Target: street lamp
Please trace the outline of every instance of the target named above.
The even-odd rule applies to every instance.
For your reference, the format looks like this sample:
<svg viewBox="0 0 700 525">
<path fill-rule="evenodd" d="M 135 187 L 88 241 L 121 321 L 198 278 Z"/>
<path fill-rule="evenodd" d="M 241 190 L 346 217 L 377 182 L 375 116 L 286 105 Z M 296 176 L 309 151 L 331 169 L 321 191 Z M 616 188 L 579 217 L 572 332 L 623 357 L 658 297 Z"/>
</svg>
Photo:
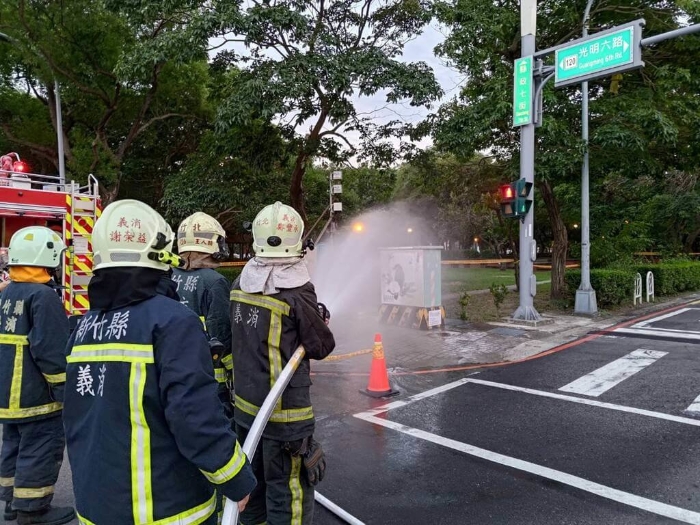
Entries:
<svg viewBox="0 0 700 525">
<path fill-rule="evenodd" d="M 412 233 L 413 231 L 414 230 L 410 227 L 408 228 L 407 229 L 407 233 Z"/>
<path fill-rule="evenodd" d="M 61 186 L 65 185 L 65 161 L 62 122 L 62 115 L 60 91 L 58 82 L 54 75 L 55 103 L 56 117 L 57 139 L 59 174 L 59 182 Z M 19 47 L 17 43 L 14 39 L 3 33 L 0 33 L 0 41 L 6 42 Z"/>
</svg>

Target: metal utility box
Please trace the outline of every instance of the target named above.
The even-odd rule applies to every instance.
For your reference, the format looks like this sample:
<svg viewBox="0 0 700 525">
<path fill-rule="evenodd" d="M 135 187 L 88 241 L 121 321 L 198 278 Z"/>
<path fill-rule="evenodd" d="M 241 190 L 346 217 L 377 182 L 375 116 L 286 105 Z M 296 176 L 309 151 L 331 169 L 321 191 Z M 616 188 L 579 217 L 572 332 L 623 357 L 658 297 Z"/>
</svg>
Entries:
<svg viewBox="0 0 700 525">
<path fill-rule="evenodd" d="M 444 310 L 441 303 L 441 247 L 433 246 L 386 248 L 380 250 L 381 295 L 380 319 L 382 323 L 420 329 L 434 329 L 444 326 Z"/>
</svg>

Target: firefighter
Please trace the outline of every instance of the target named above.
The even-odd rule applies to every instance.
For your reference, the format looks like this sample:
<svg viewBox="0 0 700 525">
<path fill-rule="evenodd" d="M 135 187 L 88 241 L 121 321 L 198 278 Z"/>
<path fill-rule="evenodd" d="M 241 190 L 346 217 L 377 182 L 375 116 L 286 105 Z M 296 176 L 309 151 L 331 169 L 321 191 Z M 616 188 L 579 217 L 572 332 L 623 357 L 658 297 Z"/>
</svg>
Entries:
<svg viewBox="0 0 700 525">
<path fill-rule="evenodd" d="M 256 257 L 247 263 L 231 290 L 232 346 L 233 350 L 235 395 L 234 416 L 237 434 L 243 440 L 271 387 L 299 345 L 303 345 L 306 353 L 263 432 L 261 442 L 253 460 L 253 469 L 259 482 L 239 520 L 245 525 L 309 525 L 313 520 L 314 485 L 323 478 L 325 463 L 320 445 L 313 438 L 315 423 L 309 389 L 311 384 L 309 359 L 323 359 L 334 349 L 335 341 L 319 310 L 316 295 L 303 257 L 304 253 L 302 238 L 304 226 L 300 215 L 291 207 L 278 202 L 261 210 L 252 225 Z"/>
<path fill-rule="evenodd" d="M 179 302 L 174 283 L 163 278 L 169 267 L 158 258 L 171 249 L 174 237 L 163 218 L 152 208 L 136 200 L 119 200 L 107 206 L 95 224 L 92 239 L 94 254 L 94 275 L 88 289 L 91 308 L 77 326 L 69 342 L 64 420 L 79 522 L 84 525 L 139 524 L 216 524 L 216 490 L 243 507 L 256 481 L 220 404 L 211 402 L 217 391 L 207 338 L 198 317 Z"/>
<path fill-rule="evenodd" d="M 227 383 L 232 366 L 231 351 L 231 328 L 229 314 L 229 282 L 224 276 L 215 271 L 222 261 L 228 258 L 229 252 L 225 237 L 225 229 L 212 217 L 199 211 L 183 220 L 178 229 L 177 238 L 178 251 L 185 267 L 173 269 L 172 279 L 177 283 L 177 291 L 181 302 L 198 315 L 209 337 L 215 375 L 219 385 L 219 396 L 229 417 L 232 417 L 232 407 Z"/>
<path fill-rule="evenodd" d="M 14 234 L 10 242 L 8 263 L 11 282 L 2 293 L 0 312 L 0 419 L 3 424 L 3 438 L 0 462 L 0 493 L 5 504 L 4 517 L 6 521 L 17 519 L 19 524 L 64 524 L 76 517 L 73 508 L 59 508 L 50 506 L 63 458 L 65 441 L 61 417 L 66 368 L 65 349 L 69 334 L 68 320 L 61 301 L 52 287 L 49 271 L 60 264 L 65 245 L 59 235 L 47 228 L 32 226 L 21 229 Z"/>
</svg>

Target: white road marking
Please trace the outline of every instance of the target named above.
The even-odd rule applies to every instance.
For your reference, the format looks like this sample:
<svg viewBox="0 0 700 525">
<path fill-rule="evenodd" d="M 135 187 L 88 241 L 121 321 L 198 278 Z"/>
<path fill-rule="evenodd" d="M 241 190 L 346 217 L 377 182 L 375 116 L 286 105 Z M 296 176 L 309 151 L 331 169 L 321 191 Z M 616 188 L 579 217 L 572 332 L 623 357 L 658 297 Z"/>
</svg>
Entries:
<svg viewBox="0 0 700 525">
<path fill-rule="evenodd" d="M 432 389 L 431 389 L 415 395 L 411 396 L 405 400 L 394 401 L 362 413 L 362 415 L 373 416 L 378 415 L 393 409 L 402 407 L 423 399 L 445 392 L 465 384 L 471 380 L 467 377 L 458 380 Z M 475 372 L 468 375 L 473 375 L 478 372 Z"/>
<path fill-rule="evenodd" d="M 633 507 L 690 524 L 700 525 L 700 513 L 677 507 L 626 492 L 543 466 L 483 449 L 385 419 L 376 416 L 394 408 L 398 408 L 448 391 L 465 384 L 471 383 L 591 406 L 635 414 L 700 427 L 700 420 L 677 416 L 582 398 L 477 379 L 472 379 L 467 377 L 413 396 L 404 401 L 395 401 L 365 412 L 355 414 L 354 417 L 372 423 L 476 457 L 497 463 L 542 477 Z"/>
<path fill-rule="evenodd" d="M 597 401 L 589 399 L 571 396 L 510 385 L 483 380 L 475 379 L 467 379 L 467 382 L 477 384 L 534 395 L 591 406 L 629 413 L 695 426 L 700 427 L 700 420 L 637 408 Z"/>
<path fill-rule="evenodd" d="M 642 328 L 650 324 L 678 315 L 691 310 L 697 310 L 697 308 L 682 308 L 666 314 L 665 314 L 642 321 L 632 326 Z"/>
<path fill-rule="evenodd" d="M 460 442 L 418 429 L 410 427 L 365 413 L 355 414 L 357 418 L 448 448 L 476 457 L 548 479 L 636 508 L 661 516 L 692 524 L 700 525 L 700 513 L 677 507 L 639 496 L 603 485 L 563 472 Z"/>
<path fill-rule="evenodd" d="M 694 414 L 692 415 L 700 416 L 700 396 L 698 396 L 693 402 L 685 411 L 687 413 Z"/>
<path fill-rule="evenodd" d="M 592 372 L 581 377 L 559 389 L 561 391 L 596 397 L 637 373 L 667 354 L 666 352 L 642 349 L 638 349 Z"/>
<path fill-rule="evenodd" d="M 672 337 L 681 339 L 696 340 L 700 340 L 700 333 L 692 333 L 687 331 L 673 332 L 666 332 L 661 329 L 647 328 L 649 329 L 625 328 L 617 328 L 615 332 L 641 335 L 655 337 Z"/>
</svg>

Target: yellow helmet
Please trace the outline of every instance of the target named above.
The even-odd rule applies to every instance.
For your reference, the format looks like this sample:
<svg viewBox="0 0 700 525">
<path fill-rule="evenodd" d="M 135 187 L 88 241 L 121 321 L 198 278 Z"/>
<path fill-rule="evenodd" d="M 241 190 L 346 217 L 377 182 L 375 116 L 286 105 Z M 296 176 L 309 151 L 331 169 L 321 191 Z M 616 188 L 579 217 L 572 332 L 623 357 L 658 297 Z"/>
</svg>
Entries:
<svg viewBox="0 0 700 525">
<path fill-rule="evenodd" d="M 39 226 L 31 226 L 20 229 L 12 236 L 8 251 L 8 266 L 26 266 L 50 268 L 57 268 L 61 263 L 62 254 L 66 247 L 60 235 L 48 228 Z"/>
<path fill-rule="evenodd" d="M 252 225 L 252 231 L 254 240 L 253 247 L 257 257 L 276 258 L 303 256 L 302 238 L 304 230 L 304 223 L 299 214 L 295 209 L 279 202 L 264 207 L 256 217 Z"/>
<path fill-rule="evenodd" d="M 229 254 L 229 250 L 226 242 L 226 234 L 224 229 L 217 220 L 205 213 L 201 212 L 196 212 L 185 219 L 180 225 L 178 229 L 177 239 L 178 249 L 179 253 L 190 252 L 197 252 L 211 254 L 215 260 L 224 260 L 228 258 Z"/>
<path fill-rule="evenodd" d="M 159 213 L 144 203 L 136 200 L 126 199 L 113 202 L 104 209 L 101 216 L 95 223 L 92 238 L 92 243 L 94 254 L 94 270 L 113 267 L 146 267 L 166 271 L 170 266 L 158 261 L 158 253 L 172 248 L 174 236 L 171 228 Z"/>
</svg>

